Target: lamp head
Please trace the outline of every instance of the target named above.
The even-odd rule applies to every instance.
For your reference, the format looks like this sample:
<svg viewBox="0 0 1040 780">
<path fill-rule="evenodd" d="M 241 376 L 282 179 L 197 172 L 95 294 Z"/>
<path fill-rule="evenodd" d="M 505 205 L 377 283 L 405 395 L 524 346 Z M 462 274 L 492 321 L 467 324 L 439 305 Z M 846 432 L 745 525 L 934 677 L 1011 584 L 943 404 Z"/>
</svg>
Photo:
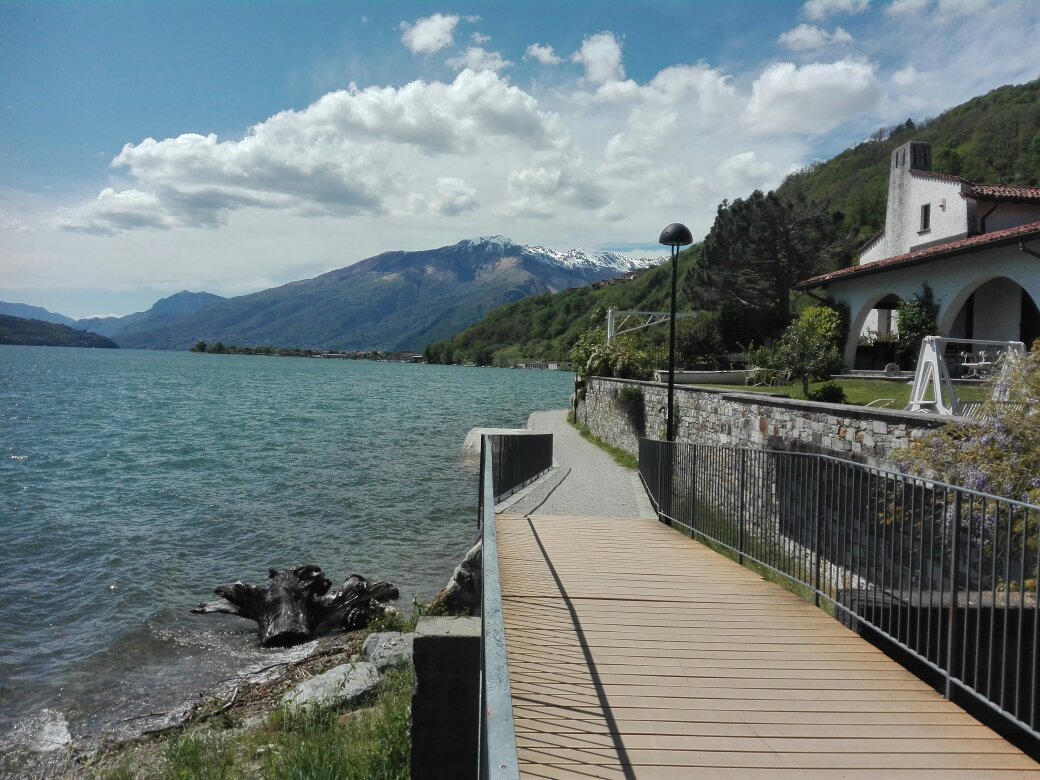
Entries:
<svg viewBox="0 0 1040 780">
<path fill-rule="evenodd" d="M 684 225 L 680 223 L 672 223 L 665 228 L 662 232 L 659 239 L 660 244 L 676 247 L 689 245 L 693 243 L 693 238 L 690 230 Z"/>
</svg>

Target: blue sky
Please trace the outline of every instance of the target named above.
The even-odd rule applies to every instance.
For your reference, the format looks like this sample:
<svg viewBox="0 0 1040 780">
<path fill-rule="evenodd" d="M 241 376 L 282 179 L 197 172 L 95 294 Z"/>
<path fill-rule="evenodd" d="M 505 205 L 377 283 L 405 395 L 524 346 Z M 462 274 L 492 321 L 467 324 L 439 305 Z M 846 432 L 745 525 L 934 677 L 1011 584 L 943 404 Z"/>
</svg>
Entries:
<svg viewBox="0 0 1040 780">
<path fill-rule="evenodd" d="M 30 303 L 72 316 L 130 313 L 182 288 L 238 295 L 331 270 L 386 250 L 430 248 L 489 233 L 555 248 L 620 248 L 650 253 L 661 226 L 683 220 L 699 238 L 709 229 L 718 201 L 777 185 L 788 172 L 851 146 L 881 126 L 927 117 L 997 86 L 1036 78 L 1040 4 L 1029 0 L 809 0 L 805 2 L 214 2 L 0 2 L 0 300 Z"/>
</svg>

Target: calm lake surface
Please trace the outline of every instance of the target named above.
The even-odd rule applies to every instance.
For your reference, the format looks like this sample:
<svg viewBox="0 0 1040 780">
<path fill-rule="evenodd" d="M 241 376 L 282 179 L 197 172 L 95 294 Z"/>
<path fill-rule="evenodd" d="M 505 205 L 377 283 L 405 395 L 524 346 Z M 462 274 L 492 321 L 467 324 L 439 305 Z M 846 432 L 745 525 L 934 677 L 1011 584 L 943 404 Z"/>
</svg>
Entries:
<svg viewBox="0 0 1040 780">
<path fill-rule="evenodd" d="M 567 407 L 573 375 L 562 372 L 465 368 L 332 360 L 2 346 L 0 350 L 0 748 L 26 716 L 66 718 L 75 737 L 118 728 L 128 718 L 168 707 L 274 652 L 259 649 L 253 622 L 225 616 L 192 616 L 189 608 L 211 597 L 213 586 L 238 579 L 263 584 L 268 570 L 311 562 L 320 565 L 337 585 L 353 572 L 399 585 L 406 608 L 414 593 L 426 598 L 441 587 L 475 537 L 476 465 L 461 454 L 464 437 L 474 425 L 522 426 L 532 411 Z"/>
</svg>

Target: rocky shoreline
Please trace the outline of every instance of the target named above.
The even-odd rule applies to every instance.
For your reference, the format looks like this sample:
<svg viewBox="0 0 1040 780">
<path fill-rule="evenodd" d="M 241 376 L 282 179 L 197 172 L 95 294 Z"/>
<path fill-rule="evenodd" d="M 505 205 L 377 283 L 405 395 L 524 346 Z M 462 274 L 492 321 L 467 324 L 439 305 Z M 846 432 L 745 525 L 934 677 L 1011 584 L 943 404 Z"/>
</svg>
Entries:
<svg viewBox="0 0 1040 780">
<path fill-rule="evenodd" d="M 217 683 L 183 704 L 169 710 L 125 718 L 118 733 L 108 732 L 81 740 L 75 740 L 62 713 L 47 709 L 19 725 L 0 747 L 0 780 L 103 777 L 114 773 L 128 761 L 145 772 L 139 776 L 161 776 L 163 763 L 162 746 L 165 738 L 208 728 L 215 719 L 230 730 L 258 731 L 272 713 L 282 707 L 289 710 L 310 707 L 340 709 L 373 695 L 387 669 L 411 662 L 413 632 L 380 630 L 382 624 L 399 627 L 407 622 L 396 611 L 364 630 L 331 633 L 297 646 L 272 653 L 277 662 L 250 666 L 235 676 Z M 428 607 L 417 607 L 418 612 L 441 614 L 472 613 L 476 605 L 475 590 L 480 587 L 481 547 L 478 541 L 454 571 L 448 583 Z"/>
</svg>

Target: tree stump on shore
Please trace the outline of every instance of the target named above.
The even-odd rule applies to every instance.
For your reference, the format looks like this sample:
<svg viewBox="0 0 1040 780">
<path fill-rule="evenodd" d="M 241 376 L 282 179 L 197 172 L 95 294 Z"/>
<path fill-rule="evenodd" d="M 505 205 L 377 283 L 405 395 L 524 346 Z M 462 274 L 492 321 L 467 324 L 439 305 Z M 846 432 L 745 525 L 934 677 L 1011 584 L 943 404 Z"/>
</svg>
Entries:
<svg viewBox="0 0 1040 780">
<path fill-rule="evenodd" d="M 339 589 L 329 594 L 331 582 L 317 565 L 309 564 L 282 571 L 269 569 L 270 582 L 265 589 L 240 581 L 216 587 L 214 591 L 221 598 L 212 602 L 199 604 L 190 611 L 196 614 L 222 613 L 235 615 L 255 621 L 259 625 L 261 644 L 265 647 L 284 647 L 308 641 L 321 632 L 338 628 L 353 630 L 364 627 L 374 618 L 382 615 L 391 607 L 386 603 L 399 598 L 399 590 L 386 581 L 370 582 L 360 575 L 351 575 Z"/>
</svg>

